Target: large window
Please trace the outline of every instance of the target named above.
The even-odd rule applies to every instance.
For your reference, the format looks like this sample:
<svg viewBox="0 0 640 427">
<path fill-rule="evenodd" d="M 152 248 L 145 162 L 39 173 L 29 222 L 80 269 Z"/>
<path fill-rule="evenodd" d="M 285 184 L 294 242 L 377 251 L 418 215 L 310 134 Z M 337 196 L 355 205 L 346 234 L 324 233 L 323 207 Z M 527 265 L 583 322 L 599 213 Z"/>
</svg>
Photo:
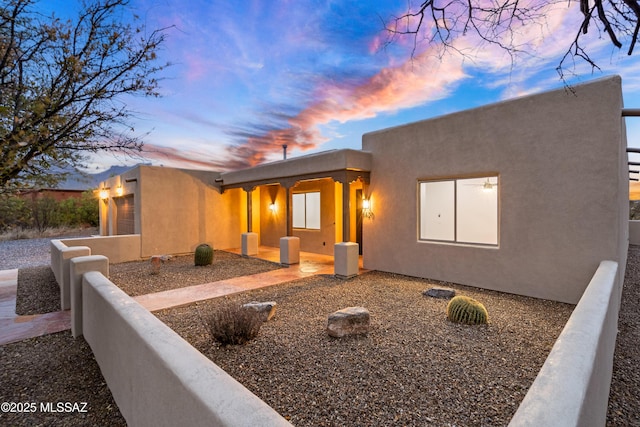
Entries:
<svg viewBox="0 0 640 427">
<path fill-rule="evenodd" d="M 488 177 L 455 179 L 419 182 L 419 240 L 425 240 L 488 245 L 498 245 L 498 177 L 493 175 Z"/>
<path fill-rule="evenodd" d="M 321 228 L 320 205 L 320 192 L 308 192 L 306 193 L 296 193 L 292 195 L 292 224 L 294 228 L 319 230 Z"/>
</svg>

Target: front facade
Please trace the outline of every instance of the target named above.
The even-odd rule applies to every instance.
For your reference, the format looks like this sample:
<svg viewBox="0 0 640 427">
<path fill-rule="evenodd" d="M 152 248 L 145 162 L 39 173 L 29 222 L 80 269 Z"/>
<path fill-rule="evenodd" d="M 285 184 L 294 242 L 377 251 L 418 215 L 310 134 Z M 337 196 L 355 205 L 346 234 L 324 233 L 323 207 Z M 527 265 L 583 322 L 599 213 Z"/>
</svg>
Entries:
<svg viewBox="0 0 640 427">
<path fill-rule="evenodd" d="M 159 253 L 187 253 L 204 241 L 219 249 L 239 247 L 242 233 L 256 233 L 261 245 L 276 247 L 283 236 L 300 238 L 300 250 L 331 255 L 337 242 L 357 242 L 361 249 L 365 268 L 453 282 L 490 289 L 573 303 L 577 302 L 601 260 L 613 260 L 624 266 L 628 241 L 628 172 L 620 77 L 611 77 L 575 87 L 575 94 L 562 89 L 363 135 L 363 150 L 336 150 L 224 173 L 195 172 L 143 166 L 103 184 L 108 188 L 124 187 L 122 193 L 102 203 L 102 235 L 113 235 L 124 229 L 141 235 L 142 258 Z M 126 217 L 127 208 L 132 212 L 129 228 L 118 223 L 118 210 Z M 126 197 L 134 197 L 126 208 Z"/>
</svg>

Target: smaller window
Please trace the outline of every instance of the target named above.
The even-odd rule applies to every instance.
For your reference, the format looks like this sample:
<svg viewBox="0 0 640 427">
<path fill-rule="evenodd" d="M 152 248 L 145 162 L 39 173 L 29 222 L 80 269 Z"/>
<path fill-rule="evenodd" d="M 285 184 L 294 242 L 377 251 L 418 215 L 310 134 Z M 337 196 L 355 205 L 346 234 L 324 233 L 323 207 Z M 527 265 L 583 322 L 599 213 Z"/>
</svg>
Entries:
<svg viewBox="0 0 640 427">
<path fill-rule="evenodd" d="M 310 192 L 308 193 L 296 193 L 292 195 L 292 224 L 294 228 L 318 230 L 321 228 L 320 204 L 320 192 Z"/>
</svg>

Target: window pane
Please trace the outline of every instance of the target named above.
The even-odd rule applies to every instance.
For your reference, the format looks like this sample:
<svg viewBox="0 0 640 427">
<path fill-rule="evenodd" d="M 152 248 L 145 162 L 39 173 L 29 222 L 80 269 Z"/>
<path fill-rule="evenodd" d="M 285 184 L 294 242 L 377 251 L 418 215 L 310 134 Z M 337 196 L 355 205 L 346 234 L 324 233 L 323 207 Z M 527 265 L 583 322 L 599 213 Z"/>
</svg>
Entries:
<svg viewBox="0 0 640 427">
<path fill-rule="evenodd" d="M 292 194 L 292 226 L 295 228 L 305 228 L 305 193 L 299 194 Z"/>
<path fill-rule="evenodd" d="M 455 226 L 454 181 L 441 181 L 437 182 L 426 182 L 420 183 L 420 239 L 439 240 L 454 241 L 455 237 L 454 224 Z"/>
<path fill-rule="evenodd" d="M 484 177 L 486 178 L 464 179 L 457 180 L 457 241 L 467 243 L 498 244 L 498 206 L 497 177 Z M 491 185 L 486 185 L 487 181 Z"/>
<path fill-rule="evenodd" d="M 320 192 L 313 192 L 311 193 L 306 193 L 306 228 L 311 229 L 321 229 L 320 206 Z"/>
</svg>

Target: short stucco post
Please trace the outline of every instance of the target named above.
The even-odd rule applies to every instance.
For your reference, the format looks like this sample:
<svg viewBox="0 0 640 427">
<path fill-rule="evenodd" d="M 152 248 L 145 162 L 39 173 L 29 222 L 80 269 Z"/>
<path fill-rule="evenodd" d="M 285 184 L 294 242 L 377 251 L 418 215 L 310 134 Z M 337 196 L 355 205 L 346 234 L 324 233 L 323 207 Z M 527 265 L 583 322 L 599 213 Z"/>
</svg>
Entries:
<svg viewBox="0 0 640 427">
<path fill-rule="evenodd" d="M 352 242 L 342 242 L 334 244 L 334 272 L 336 277 L 344 279 L 353 277 L 358 275 L 359 269 L 359 244 Z"/>
<path fill-rule="evenodd" d="M 288 236 L 280 238 L 280 263 L 286 265 L 298 264 L 300 260 L 300 238 L 293 236 Z"/>
<path fill-rule="evenodd" d="M 258 254 L 258 234 L 253 232 L 242 233 L 242 241 L 241 252 L 242 256 L 254 256 Z"/>
<path fill-rule="evenodd" d="M 102 273 L 106 277 L 109 273 L 109 261 L 107 257 L 102 255 L 94 255 L 90 256 L 84 256 L 71 259 L 69 267 L 70 271 L 71 305 L 71 326 L 72 336 L 75 338 L 82 335 L 82 293 L 83 277 L 84 273 L 95 271 Z"/>
<path fill-rule="evenodd" d="M 61 300 L 61 310 L 66 310 L 70 309 L 70 277 L 69 266 L 70 260 L 76 257 L 88 256 L 91 255 L 91 249 L 86 246 L 67 247 L 63 244 L 64 246 L 61 250 L 59 256 L 59 265 L 57 266 L 61 274 L 60 292 Z M 52 245 L 51 251 L 55 250 Z"/>
</svg>

